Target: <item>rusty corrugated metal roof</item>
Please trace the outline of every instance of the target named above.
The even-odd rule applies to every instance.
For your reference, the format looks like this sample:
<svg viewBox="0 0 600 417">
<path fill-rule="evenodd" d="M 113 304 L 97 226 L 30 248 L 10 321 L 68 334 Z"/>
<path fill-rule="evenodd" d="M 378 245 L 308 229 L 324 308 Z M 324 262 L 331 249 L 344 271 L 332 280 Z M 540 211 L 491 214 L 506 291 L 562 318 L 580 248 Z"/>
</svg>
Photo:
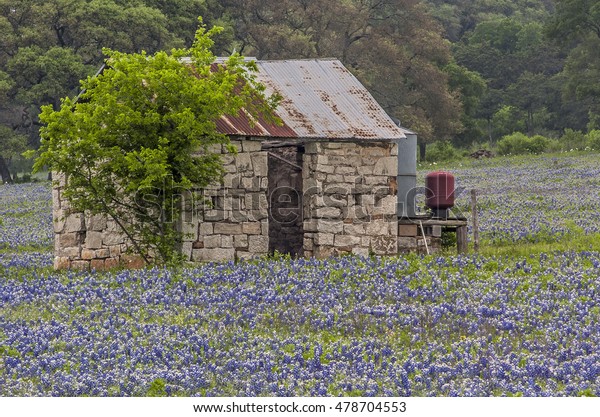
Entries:
<svg viewBox="0 0 600 417">
<path fill-rule="evenodd" d="M 283 98 L 276 112 L 283 123 L 281 127 L 262 120 L 251 122 L 248 116 L 242 112 L 236 117 L 224 116 L 217 123 L 218 130 L 226 134 L 277 138 L 340 139 L 389 140 L 405 138 L 403 131 L 390 118 L 361 83 L 337 60 L 332 59 L 311 60 L 257 61 L 258 72 L 257 79 L 266 86 L 266 94 L 278 94 Z"/>
</svg>

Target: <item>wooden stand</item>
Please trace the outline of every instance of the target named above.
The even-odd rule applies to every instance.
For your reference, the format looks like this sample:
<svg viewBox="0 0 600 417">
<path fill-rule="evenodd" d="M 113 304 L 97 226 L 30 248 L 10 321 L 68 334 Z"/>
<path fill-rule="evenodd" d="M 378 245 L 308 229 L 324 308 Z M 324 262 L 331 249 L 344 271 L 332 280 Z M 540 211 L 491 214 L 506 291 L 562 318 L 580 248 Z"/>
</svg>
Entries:
<svg viewBox="0 0 600 417">
<path fill-rule="evenodd" d="M 467 219 L 459 217 L 450 217 L 446 219 L 427 217 L 414 217 L 416 218 L 399 219 L 399 229 L 398 248 L 399 252 L 408 251 L 418 249 L 419 245 L 419 240 L 428 239 L 441 239 L 441 232 L 447 231 L 456 233 L 457 243 L 457 253 L 466 253 L 468 249 L 467 238 Z M 421 226 L 422 224 L 425 236 L 421 232 Z"/>
</svg>

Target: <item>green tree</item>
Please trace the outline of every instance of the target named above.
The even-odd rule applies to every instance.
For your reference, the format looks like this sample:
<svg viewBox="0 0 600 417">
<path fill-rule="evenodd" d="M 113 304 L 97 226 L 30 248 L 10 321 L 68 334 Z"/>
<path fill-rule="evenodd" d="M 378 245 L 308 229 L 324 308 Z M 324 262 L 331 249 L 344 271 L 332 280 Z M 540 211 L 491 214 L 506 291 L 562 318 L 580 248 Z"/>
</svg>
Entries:
<svg viewBox="0 0 600 417">
<path fill-rule="evenodd" d="M 481 75 L 455 63 L 456 62 L 452 62 L 445 67 L 445 71 L 448 75 L 450 88 L 459 93 L 463 107 L 463 113 L 461 119 L 464 129 L 455 139 L 455 143 L 461 145 L 468 145 L 476 141 L 480 141 L 484 136 L 484 132 L 478 119 L 481 106 L 481 102 L 487 89 L 487 84 Z"/>
<path fill-rule="evenodd" d="M 589 128 L 595 128 L 600 108 L 598 81 L 600 74 L 600 0 L 556 0 L 556 11 L 545 27 L 547 35 L 559 44 L 570 49 L 565 67 L 562 73 L 564 82 L 564 93 L 565 99 L 577 100 L 579 105 L 587 108 L 589 115 Z"/>
<path fill-rule="evenodd" d="M 7 161 L 14 157 L 19 155 L 27 149 L 27 138 L 14 132 L 14 130 L 4 125 L 0 125 L 0 176 L 3 183 L 12 183 L 13 179 L 9 169 Z"/>
<path fill-rule="evenodd" d="M 210 69 L 216 58 L 210 51 L 217 28 L 206 31 L 203 26 L 196 32 L 194 44 L 190 49 L 174 49 L 171 54 L 160 52 L 150 55 L 143 52 L 130 54 L 106 50 L 108 66 L 101 74 L 82 81 L 83 92 L 77 101 L 65 98 L 58 110 L 45 105 L 39 118 L 47 125 L 40 130 L 42 141 L 39 157 L 35 161 L 34 170 L 47 166 L 67 177 L 64 194 L 74 210 L 105 215 L 115 220 L 137 253 L 147 261 L 170 262 L 177 258 L 176 246 L 182 237 L 173 223 L 178 217 L 181 192 L 197 187 L 204 187 L 219 180 L 222 170 L 220 156 L 210 151 L 211 144 L 228 144 L 227 136 L 217 133 L 215 123 L 222 114 L 236 114 L 243 107 L 254 114 L 261 113 L 269 115 L 274 103 L 263 95 L 264 88 L 256 82 L 253 72 L 257 67 L 234 54 L 223 65 Z"/>
<path fill-rule="evenodd" d="M 35 146 L 39 144 L 38 130 L 39 126 L 38 116 L 41 105 L 52 104 L 57 108 L 60 103 L 60 98 L 72 93 L 78 88 L 80 79 L 97 71 L 104 59 L 101 48 L 105 47 L 130 53 L 144 50 L 150 53 L 175 47 L 191 46 L 198 17 L 204 9 L 202 0 L 179 0 L 175 1 L 147 0 L 0 0 L 0 73 L 7 73 L 12 85 L 0 110 L 0 122 L 12 126 L 20 133 L 28 136 L 30 145 Z"/>
</svg>

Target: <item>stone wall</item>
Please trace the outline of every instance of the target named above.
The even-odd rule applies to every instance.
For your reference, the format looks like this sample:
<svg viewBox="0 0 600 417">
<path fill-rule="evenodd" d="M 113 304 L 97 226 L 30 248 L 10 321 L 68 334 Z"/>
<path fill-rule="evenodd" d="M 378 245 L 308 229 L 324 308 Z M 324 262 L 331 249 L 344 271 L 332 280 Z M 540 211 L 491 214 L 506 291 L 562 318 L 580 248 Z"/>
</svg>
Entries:
<svg viewBox="0 0 600 417">
<path fill-rule="evenodd" d="M 238 151 L 237 155 L 223 154 L 225 174 L 222 183 L 200 191 L 184 193 L 183 213 L 178 225 L 185 237 L 180 249 L 185 258 L 193 262 L 245 259 L 268 254 L 276 242 L 293 246 L 297 254 L 322 258 L 340 254 L 379 255 L 395 255 L 400 241 L 396 210 L 397 202 L 397 144 L 385 142 L 371 143 L 329 142 L 309 143 L 305 145 L 305 153 L 296 153 L 296 162 L 302 165 L 302 178 L 292 179 L 292 187 L 301 188 L 302 216 L 304 221 L 284 236 L 281 228 L 271 230 L 271 240 L 277 234 L 277 239 L 270 246 L 269 209 L 269 175 L 268 152 L 262 150 L 260 140 L 235 141 L 231 141 Z M 144 266 L 140 258 L 127 254 L 128 243 L 113 221 L 104 217 L 71 212 L 61 195 L 64 178 L 53 190 L 56 242 L 55 268 L 103 269 L 118 266 L 135 267 Z M 411 236 L 415 245 L 419 245 L 418 236 Z M 282 182 L 274 173 L 271 181 Z"/>
<path fill-rule="evenodd" d="M 55 258 L 54 265 L 56 269 L 108 269 L 121 265 L 133 268 L 143 266 L 143 262 L 139 257 L 127 254 L 128 245 L 124 236 L 120 233 L 117 225 L 113 220 L 101 215 L 90 215 L 85 213 L 73 212 L 68 203 L 62 196 L 62 192 L 65 182 L 64 175 L 53 173 L 55 184 L 53 188 L 53 218 L 55 237 Z"/>
<path fill-rule="evenodd" d="M 231 141 L 238 151 L 237 155 L 223 155 L 225 173 L 222 185 L 213 186 L 201 191 L 202 197 L 198 197 L 197 193 L 185 193 L 183 203 L 185 208 L 178 226 L 186 235 L 181 248 L 185 258 L 192 261 L 219 261 L 250 258 L 267 254 L 269 242 L 268 234 L 267 177 L 267 153 L 261 150 L 261 143 L 257 141 Z M 65 177 L 57 174 L 53 177 L 58 180 L 53 190 L 53 209 L 55 240 L 55 269 L 106 269 L 119 266 L 134 268 L 144 266 L 143 261 L 137 256 L 126 253 L 129 247 L 126 239 L 114 221 L 105 217 L 72 212 L 62 194 Z"/>
<path fill-rule="evenodd" d="M 261 142 L 248 140 L 238 141 L 232 140 L 231 144 L 237 148 L 237 155 L 223 155 L 225 173 L 222 185 L 216 185 L 202 190 L 203 198 L 193 198 L 191 202 L 187 201 L 180 226 L 186 236 L 182 248 L 185 258 L 194 261 L 223 261 L 239 259 L 246 259 L 267 254 L 269 250 L 269 232 L 267 195 L 268 189 L 268 171 L 267 152 L 261 150 Z"/>
<path fill-rule="evenodd" d="M 397 144 L 385 142 L 369 143 L 322 142 L 306 144 L 303 169 L 304 195 L 304 255 L 322 258 L 338 254 L 381 255 L 393 255 L 397 253 L 398 224 L 397 219 Z"/>
</svg>

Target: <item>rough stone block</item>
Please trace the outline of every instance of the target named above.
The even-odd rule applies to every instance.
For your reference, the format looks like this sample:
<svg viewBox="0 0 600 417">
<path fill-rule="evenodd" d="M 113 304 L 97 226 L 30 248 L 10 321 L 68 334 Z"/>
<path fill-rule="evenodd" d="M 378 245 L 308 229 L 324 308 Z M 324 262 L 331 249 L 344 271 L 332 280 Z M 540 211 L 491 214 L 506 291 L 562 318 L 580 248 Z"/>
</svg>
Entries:
<svg viewBox="0 0 600 417">
<path fill-rule="evenodd" d="M 397 213 L 397 197 L 394 195 L 389 195 L 382 198 L 378 201 L 376 203 L 373 210 L 373 214 L 376 215 L 380 214 L 387 215 L 387 214 L 391 215 Z"/>
<path fill-rule="evenodd" d="M 329 174 L 333 174 L 335 171 L 335 167 L 330 165 L 324 164 L 315 164 L 313 167 L 314 171 L 316 172 Z"/>
<path fill-rule="evenodd" d="M 103 233 L 96 231 L 89 231 L 86 233 L 85 246 L 88 249 L 98 249 L 102 247 L 103 237 Z"/>
<path fill-rule="evenodd" d="M 248 220 L 255 221 L 261 221 L 268 218 L 268 212 L 265 208 L 264 210 L 251 210 L 248 217 Z"/>
<path fill-rule="evenodd" d="M 359 223 L 353 224 L 355 223 L 347 223 L 349 224 L 344 224 L 343 231 L 344 234 L 349 235 L 356 236 L 360 236 L 365 234 L 365 224 Z"/>
<path fill-rule="evenodd" d="M 308 220 L 304 220 L 303 225 L 303 229 L 305 233 L 308 232 L 314 232 L 318 231 L 318 224 L 319 224 L 317 219 L 310 219 Z"/>
<path fill-rule="evenodd" d="M 53 211 L 60 210 L 61 206 L 61 199 L 60 192 L 58 188 L 53 188 L 52 191 Z"/>
<path fill-rule="evenodd" d="M 402 251 L 406 250 L 410 251 L 411 250 L 415 250 L 417 247 L 416 238 L 414 237 L 399 237 L 398 236 L 397 241 L 398 250 L 402 250 Z"/>
<path fill-rule="evenodd" d="M 57 238 L 58 246 L 61 248 L 74 247 L 78 245 L 79 243 L 78 233 L 63 233 L 59 235 L 58 236 L 58 240 Z"/>
<path fill-rule="evenodd" d="M 205 262 L 216 261 L 214 262 L 234 260 L 235 256 L 235 250 L 232 248 L 221 248 L 209 249 L 205 248 L 203 249 L 194 249 L 192 252 L 192 261 L 199 262 Z"/>
<path fill-rule="evenodd" d="M 364 177 L 372 175 L 374 171 L 374 169 L 373 165 L 366 165 L 362 164 L 357 166 L 357 174 Z"/>
<path fill-rule="evenodd" d="M 208 222 L 204 222 L 199 224 L 198 228 L 198 232 L 199 236 L 204 236 L 211 235 L 215 232 L 214 231 L 213 223 Z"/>
<path fill-rule="evenodd" d="M 261 223 L 259 222 L 245 222 L 247 223 L 242 223 L 242 232 L 243 234 L 252 235 L 260 235 L 261 233 Z"/>
<path fill-rule="evenodd" d="M 335 169 L 335 174 L 340 174 L 345 175 L 356 174 L 357 172 L 357 167 L 355 166 L 336 166 Z"/>
<path fill-rule="evenodd" d="M 233 246 L 236 248 L 247 248 L 249 243 L 248 236 L 249 235 L 242 234 L 241 235 L 237 235 L 233 236 L 234 240 Z"/>
<path fill-rule="evenodd" d="M 122 251 L 121 250 L 121 246 L 119 245 L 114 245 L 109 247 L 110 257 L 117 258 L 121 255 Z"/>
<path fill-rule="evenodd" d="M 90 268 L 93 270 L 104 270 L 105 268 L 105 260 L 103 259 L 92 259 L 90 263 Z"/>
<path fill-rule="evenodd" d="M 398 244 L 397 240 L 398 238 L 394 236 L 376 236 L 371 239 L 371 247 L 374 253 L 378 255 L 392 255 L 397 253 Z"/>
<path fill-rule="evenodd" d="M 254 175 L 261 177 L 267 176 L 268 170 L 268 160 L 266 152 L 260 152 L 258 153 L 253 153 L 251 156 L 252 164 L 254 171 Z"/>
<path fill-rule="evenodd" d="M 65 224 L 65 220 L 62 216 L 55 216 L 53 219 L 53 224 L 54 232 L 57 233 L 62 233 L 64 230 Z"/>
<path fill-rule="evenodd" d="M 109 258 L 105 260 L 104 265 L 105 269 L 117 268 L 120 264 L 119 258 Z"/>
<path fill-rule="evenodd" d="M 105 230 L 107 226 L 107 220 L 105 216 L 98 214 L 99 215 L 95 215 L 89 216 L 89 217 L 87 221 L 87 227 L 88 231 L 90 230 L 99 232 Z"/>
<path fill-rule="evenodd" d="M 238 140 L 232 140 L 231 142 L 230 140 L 230 145 L 234 147 L 238 153 L 241 152 L 242 152 L 242 141 Z"/>
<path fill-rule="evenodd" d="M 253 163 L 251 158 L 251 154 L 247 153 L 239 153 L 235 158 L 235 165 L 237 169 L 237 172 L 242 172 L 249 171 L 253 169 Z"/>
<path fill-rule="evenodd" d="M 71 268 L 77 270 L 89 270 L 90 266 L 90 262 L 85 260 L 77 260 L 79 261 L 75 261 L 71 262 Z"/>
<path fill-rule="evenodd" d="M 247 191 L 259 191 L 261 187 L 261 179 L 257 177 L 243 177 L 240 182 L 241 188 L 242 188 Z"/>
<path fill-rule="evenodd" d="M 250 260 L 258 256 L 257 254 L 245 251 L 237 251 L 235 255 L 238 259 L 243 260 Z"/>
<path fill-rule="evenodd" d="M 224 248 L 232 248 L 234 247 L 233 242 L 233 237 L 229 235 L 222 235 L 221 240 L 221 247 Z"/>
<path fill-rule="evenodd" d="M 85 260 L 90 260 L 95 258 L 95 251 L 93 250 L 87 249 L 83 249 L 81 252 L 81 258 Z"/>
<path fill-rule="evenodd" d="M 372 221 L 366 225 L 366 234 L 373 236 L 389 236 L 389 224 L 384 221 Z M 395 237 L 395 233 L 393 236 Z"/>
<path fill-rule="evenodd" d="M 324 233 L 341 234 L 344 230 L 344 224 L 342 220 L 333 220 L 318 219 L 316 222 L 316 230 L 311 230 L 314 231 Z"/>
<path fill-rule="evenodd" d="M 362 146 L 360 149 L 360 153 L 362 156 L 375 157 L 385 157 L 390 155 L 390 150 L 388 146 L 386 145 L 381 145 L 379 146 Z"/>
<path fill-rule="evenodd" d="M 257 152 L 261 151 L 262 147 L 262 143 L 260 141 L 244 140 L 241 142 L 242 146 L 242 151 L 245 152 Z"/>
<path fill-rule="evenodd" d="M 305 144 L 305 154 L 316 154 L 320 152 L 321 151 L 321 147 L 319 143 L 315 142 L 310 142 Z"/>
<path fill-rule="evenodd" d="M 431 244 L 431 239 L 432 238 L 428 237 L 425 239 L 422 237 L 418 237 L 417 240 L 417 246 L 425 246 L 425 240 L 428 246 L 432 245 Z"/>
<path fill-rule="evenodd" d="M 235 164 L 223 164 L 223 168 L 225 173 L 233 174 L 239 172 L 238 169 Z"/>
<path fill-rule="evenodd" d="M 68 215 L 65 220 L 65 225 L 64 232 L 68 233 L 84 231 L 85 229 L 84 216 L 80 213 L 73 213 L 75 214 Z"/>
<path fill-rule="evenodd" d="M 316 246 L 313 252 L 314 257 L 321 259 L 332 257 L 335 253 L 334 248 L 330 246 Z"/>
<path fill-rule="evenodd" d="M 217 248 L 221 247 L 222 241 L 222 235 L 212 235 L 210 236 L 205 236 L 203 240 L 204 246 L 204 248 Z"/>
<path fill-rule="evenodd" d="M 359 246 L 361 243 L 361 239 L 359 236 L 345 235 L 336 235 L 335 238 L 335 242 L 334 246 L 339 247 L 350 247 Z"/>
<path fill-rule="evenodd" d="M 315 217 L 320 218 L 340 219 L 342 212 L 340 208 L 334 207 L 322 207 L 324 208 L 319 208 L 315 210 L 314 209 Z"/>
<path fill-rule="evenodd" d="M 144 267 L 145 265 L 144 259 L 138 255 L 126 254 L 125 254 L 121 256 L 121 261 L 124 267 L 131 269 L 139 269 Z"/>
<path fill-rule="evenodd" d="M 269 234 L 269 224 L 268 219 L 266 219 L 261 221 L 261 234 L 264 236 L 268 236 Z"/>
<path fill-rule="evenodd" d="M 441 225 L 434 225 L 432 226 L 431 227 L 431 235 L 434 237 L 438 237 L 438 238 L 442 236 L 442 229 Z"/>
<path fill-rule="evenodd" d="M 214 226 L 214 233 L 217 234 L 234 235 L 243 233 L 242 232 L 242 224 L 238 223 L 215 223 Z"/>
<path fill-rule="evenodd" d="M 397 157 L 388 156 L 390 157 L 382 157 L 377 160 L 373 169 L 373 175 L 392 176 L 397 176 L 398 170 L 398 161 Z"/>
<path fill-rule="evenodd" d="M 333 246 L 334 244 L 334 234 L 328 233 L 315 233 L 314 244 L 318 246 L 326 246 L 324 245 Z"/>
<path fill-rule="evenodd" d="M 125 241 L 124 235 L 118 232 L 105 232 L 103 236 L 103 240 L 104 244 L 108 246 L 117 245 L 124 243 Z"/>
<path fill-rule="evenodd" d="M 379 193 L 383 193 L 390 194 L 389 183 L 389 178 L 392 176 L 372 175 L 365 177 L 365 185 L 371 189 L 371 192 L 373 192 L 373 188 L 377 187 L 381 190 Z"/>
<path fill-rule="evenodd" d="M 62 256 L 68 257 L 72 260 L 76 259 L 80 259 L 81 251 L 80 247 L 76 246 L 77 247 L 64 247 L 60 250 L 59 255 Z"/>
<path fill-rule="evenodd" d="M 305 252 L 308 251 L 312 251 L 314 248 L 313 238 L 304 238 L 303 243 L 303 248 Z"/>
<path fill-rule="evenodd" d="M 249 240 L 248 245 L 250 253 L 267 253 L 269 249 L 269 240 L 268 236 L 259 235 L 257 236 L 249 236 Z"/>
<path fill-rule="evenodd" d="M 63 257 L 57 256 L 54 260 L 54 269 L 58 270 L 62 269 L 66 269 L 70 268 L 71 264 L 71 260 L 67 257 Z"/>
<path fill-rule="evenodd" d="M 110 252 L 109 249 L 105 248 L 101 248 L 103 249 L 97 249 L 95 252 L 95 258 L 99 258 L 102 259 L 107 258 L 110 256 Z"/>
<path fill-rule="evenodd" d="M 360 247 L 355 247 L 353 248 L 352 249 L 352 254 L 355 255 L 364 257 L 368 257 L 370 254 L 369 255 L 369 250 L 368 248 Z"/>
</svg>

